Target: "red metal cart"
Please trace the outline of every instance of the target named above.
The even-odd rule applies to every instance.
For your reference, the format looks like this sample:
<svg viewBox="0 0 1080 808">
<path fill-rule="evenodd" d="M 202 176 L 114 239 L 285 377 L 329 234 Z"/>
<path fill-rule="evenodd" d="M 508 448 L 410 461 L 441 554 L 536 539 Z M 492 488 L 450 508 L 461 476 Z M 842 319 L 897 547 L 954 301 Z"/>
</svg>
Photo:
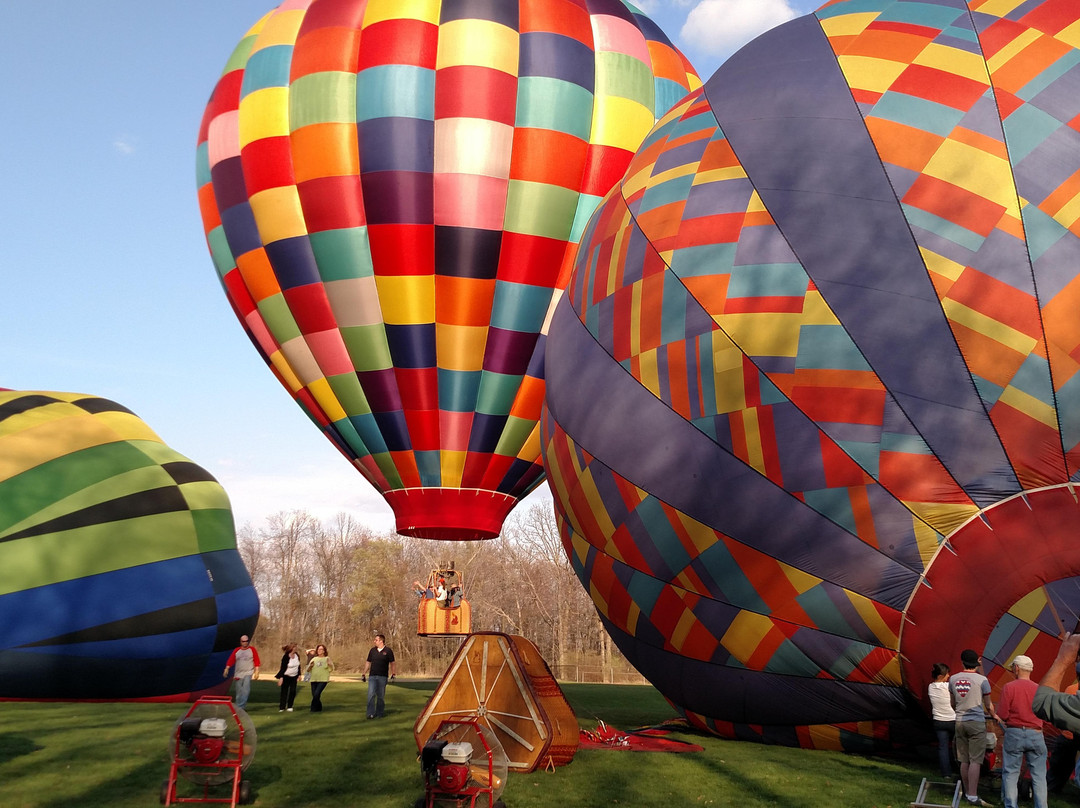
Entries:
<svg viewBox="0 0 1080 808">
<path fill-rule="evenodd" d="M 506 808 L 499 798 L 505 786 L 508 767 L 507 757 L 499 740 L 475 715 L 469 716 L 459 715 L 444 719 L 421 750 L 421 766 L 425 783 L 425 797 L 415 803 L 415 808 Z"/>
<path fill-rule="evenodd" d="M 160 802 L 165 805 L 180 803 L 227 803 L 234 806 L 251 802 L 251 784 L 241 778 L 242 773 L 253 757 L 256 741 L 254 725 L 246 712 L 234 706 L 229 696 L 203 696 L 193 703 L 188 711 L 176 723 L 170 744 L 171 764 L 169 778 L 161 785 Z M 195 795 L 180 796 L 177 792 L 177 784 L 181 777 L 197 786 Z M 229 787 L 229 796 L 224 794 L 224 785 Z"/>
</svg>

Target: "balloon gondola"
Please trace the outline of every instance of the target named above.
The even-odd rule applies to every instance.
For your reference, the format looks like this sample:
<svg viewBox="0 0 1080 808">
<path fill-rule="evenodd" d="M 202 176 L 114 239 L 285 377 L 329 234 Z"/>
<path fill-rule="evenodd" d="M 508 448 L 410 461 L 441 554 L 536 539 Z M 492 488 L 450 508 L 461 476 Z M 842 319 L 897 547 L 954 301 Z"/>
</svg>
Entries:
<svg viewBox="0 0 1080 808">
<path fill-rule="evenodd" d="M 430 571 L 425 583 L 415 582 L 414 587 L 419 598 L 417 635 L 432 637 L 468 635 L 471 631 L 471 606 L 465 596 L 465 583 L 463 574 L 455 568 L 452 561 Z"/>
<path fill-rule="evenodd" d="M 394 509 L 398 533 L 434 539 L 466 540 L 496 537 L 507 513 L 542 480 L 538 425 L 544 388 L 543 356 L 548 316 L 564 285 L 572 252 L 586 220 L 660 114 L 700 82 L 685 59 L 649 19 L 623 0 L 521 0 L 517 2 L 404 4 L 387 0 L 313 0 L 284 3 L 257 23 L 237 46 L 209 100 L 198 137 L 197 180 L 206 239 L 229 301 L 259 353 L 308 416 Z"/>
</svg>

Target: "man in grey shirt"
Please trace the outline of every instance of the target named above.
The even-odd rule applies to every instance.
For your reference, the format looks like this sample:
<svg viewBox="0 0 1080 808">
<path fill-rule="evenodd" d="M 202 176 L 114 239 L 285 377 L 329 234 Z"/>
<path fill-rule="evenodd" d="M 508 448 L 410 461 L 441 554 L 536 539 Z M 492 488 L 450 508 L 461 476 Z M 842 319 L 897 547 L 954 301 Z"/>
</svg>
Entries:
<svg viewBox="0 0 1080 808">
<path fill-rule="evenodd" d="M 991 805 L 978 797 L 978 783 L 986 747 L 986 725 L 987 715 L 997 721 L 996 712 L 990 698 L 991 689 L 988 679 L 976 670 L 980 664 L 980 655 L 970 648 L 961 652 L 962 671 L 952 675 L 949 680 L 950 697 L 956 714 L 955 744 L 961 769 L 961 779 L 967 802 L 971 805 L 986 806 Z"/>
</svg>

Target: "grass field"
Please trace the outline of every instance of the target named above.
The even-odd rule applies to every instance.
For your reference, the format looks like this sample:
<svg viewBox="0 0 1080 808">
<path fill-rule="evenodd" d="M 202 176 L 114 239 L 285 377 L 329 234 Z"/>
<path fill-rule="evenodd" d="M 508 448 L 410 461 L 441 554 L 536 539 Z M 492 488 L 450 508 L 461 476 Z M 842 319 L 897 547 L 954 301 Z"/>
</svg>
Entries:
<svg viewBox="0 0 1080 808">
<path fill-rule="evenodd" d="M 936 775 L 930 758 L 904 761 L 773 747 L 727 741 L 686 731 L 672 736 L 704 746 L 705 751 L 680 754 L 580 749 L 572 763 L 553 772 L 510 775 L 503 798 L 508 808 L 736 806 L 740 808 L 861 808 L 909 805 L 922 778 Z M 388 687 L 386 719 L 365 720 L 366 687 L 358 682 L 333 681 L 324 693 L 325 712 L 309 713 L 307 688 L 300 689 L 295 713 L 279 713 L 274 680 L 255 681 L 248 708 L 258 733 L 256 753 L 244 776 L 254 790 L 255 805 L 270 808 L 410 808 L 424 792 L 411 725 L 435 687 L 431 681 L 405 681 Z M 158 805 L 161 782 L 168 777 L 173 724 L 188 708 L 178 704 L 55 704 L 1 703 L 0 717 L 0 807 L 10 808 L 129 808 Z M 595 729 L 598 718 L 621 730 L 650 725 L 675 717 L 673 711 L 651 686 L 567 685 L 563 688 L 583 728 Z M 1080 805 L 1080 789 L 1051 800 L 1053 806 Z M 999 806 L 998 795 L 987 785 L 982 796 Z"/>
</svg>

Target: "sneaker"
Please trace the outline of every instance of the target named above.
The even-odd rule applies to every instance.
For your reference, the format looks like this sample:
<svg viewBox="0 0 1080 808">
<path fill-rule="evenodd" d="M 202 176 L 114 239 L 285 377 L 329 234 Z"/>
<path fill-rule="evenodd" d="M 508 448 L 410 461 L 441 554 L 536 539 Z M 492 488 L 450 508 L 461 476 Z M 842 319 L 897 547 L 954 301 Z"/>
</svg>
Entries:
<svg viewBox="0 0 1080 808">
<path fill-rule="evenodd" d="M 293 712 L 293 708 L 289 707 L 291 708 L 287 708 L 288 713 L 289 712 Z"/>
<path fill-rule="evenodd" d="M 992 804 L 978 797 L 972 798 L 968 797 L 967 800 L 968 804 L 974 806 L 980 806 L 980 808 L 993 808 Z"/>
<path fill-rule="evenodd" d="M 279 708 L 279 712 L 283 712 L 286 710 L 280 709 Z"/>
</svg>

